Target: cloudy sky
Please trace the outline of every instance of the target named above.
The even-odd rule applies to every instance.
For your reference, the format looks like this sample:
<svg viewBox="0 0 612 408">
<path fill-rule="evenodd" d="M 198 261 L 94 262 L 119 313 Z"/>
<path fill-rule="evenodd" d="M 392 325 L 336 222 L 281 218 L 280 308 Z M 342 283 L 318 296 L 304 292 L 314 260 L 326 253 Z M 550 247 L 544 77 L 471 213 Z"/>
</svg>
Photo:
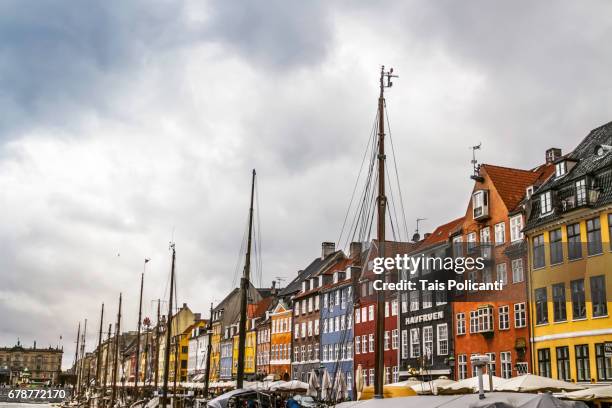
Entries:
<svg viewBox="0 0 612 408">
<path fill-rule="evenodd" d="M 481 162 L 526 168 L 542 163 L 547 147 L 570 149 L 593 128 L 612 120 L 611 60 L 612 4 L 606 1 L 414 1 L 385 3 L 310 1 L 115 1 L 98 2 L 2 1 L 0 9 L 0 344 L 33 343 L 65 346 L 64 366 L 72 362 L 77 321 L 90 319 L 89 344 L 95 343 L 100 303 L 106 302 L 108 315 L 116 313 L 118 293 L 124 291 L 126 327 L 135 328 L 137 317 L 137 288 L 144 257 L 150 257 L 145 285 L 145 315 L 152 315 L 151 300 L 166 296 L 170 260 L 168 241 L 176 240 L 179 303 L 187 302 L 194 311 L 206 312 L 210 301 L 219 300 L 232 287 L 246 220 L 251 169 L 257 167 L 264 285 L 278 276 L 290 279 L 320 253 L 320 242 L 337 240 L 375 113 L 379 65 L 393 66 L 400 77 L 386 95 L 410 232 L 417 217 L 425 217 L 425 231 L 464 213 L 471 184 L 469 146 L 482 141 Z"/>
</svg>

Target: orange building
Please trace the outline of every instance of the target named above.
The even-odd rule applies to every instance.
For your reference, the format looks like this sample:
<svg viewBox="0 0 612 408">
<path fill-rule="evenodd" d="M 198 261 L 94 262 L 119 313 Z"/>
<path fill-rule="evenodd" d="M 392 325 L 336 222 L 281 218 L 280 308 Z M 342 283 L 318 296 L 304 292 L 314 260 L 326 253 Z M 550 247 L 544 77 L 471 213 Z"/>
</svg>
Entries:
<svg viewBox="0 0 612 408">
<path fill-rule="evenodd" d="M 524 199 L 533 186 L 541 183 L 551 174 L 552 166 L 548 165 L 540 166 L 532 170 L 524 170 L 488 165 L 482 165 L 477 173 L 472 178 L 475 182 L 463 224 L 451 236 L 454 257 L 483 257 L 485 268 L 467 271 L 462 275 L 466 281 L 489 283 L 497 281 L 503 282 L 501 291 L 456 291 L 453 306 L 455 350 L 455 375 L 458 380 L 476 375 L 476 371 L 469 360 L 472 355 L 487 355 L 490 360 L 489 370 L 495 375 L 506 378 L 530 372 L 530 362 L 527 290 L 526 282 L 527 266 L 526 247 L 522 231 L 524 224 Z"/>
<path fill-rule="evenodd" d="M 284 380 L 289 380 L 291 376 L 291 357 L 292 309 L 289 308 L 280 300 L 270 314 L 271 331 L 270 346 L 269 373 L 275 375 Z"/>
</svg>

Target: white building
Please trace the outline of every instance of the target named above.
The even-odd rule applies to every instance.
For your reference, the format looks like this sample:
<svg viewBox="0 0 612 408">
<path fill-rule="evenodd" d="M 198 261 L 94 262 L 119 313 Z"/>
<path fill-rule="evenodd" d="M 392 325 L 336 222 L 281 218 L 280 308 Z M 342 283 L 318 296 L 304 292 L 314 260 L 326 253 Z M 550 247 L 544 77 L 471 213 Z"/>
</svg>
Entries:
<svg viewBox="0 0 612 408">
<path fill-rule="evenodd" d="M 188 381 L 198 381 L 203 378 L 206 368 L 207 357 L 208 337 L 206 330 L 206 327 L 197 327 L 192 330 L 192 333 L 189 342 L 187 374 L 188 376 Z"/>
</svg>

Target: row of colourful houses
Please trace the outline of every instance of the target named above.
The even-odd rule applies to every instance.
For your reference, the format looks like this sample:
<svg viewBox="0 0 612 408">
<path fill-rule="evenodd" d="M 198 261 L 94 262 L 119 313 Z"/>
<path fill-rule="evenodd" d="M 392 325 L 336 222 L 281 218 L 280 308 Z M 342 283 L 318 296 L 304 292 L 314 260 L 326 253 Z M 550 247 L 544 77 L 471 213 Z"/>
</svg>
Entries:
<svg viewBox="0 0 612 408">
<path fill-rule="evenodd" d="M 379 241 L 353 242 L 345 252 L 329 242 L 322 243 L 321 253 L 295 275 L 286 287 L 257 288 L 251 285 L 248 294 L 245 370 L 246 380 L 270 378 L 308 380 L 311 373 L 343 376 L 352 396 L 358 372 L 366 385 L 373 384 L 377 297 L 376 280 L 391 282 L 447 281 L 451 278 L 483 283 L 501 282 L 500 291 L 440 290 L 434 287 L 384 292 L 384 382 L 389 383 L 412 377 L 427 379 L 444 376 L 460 380 L 476 374 L 469 358 L 484 354 L 489 357 L 489 371 L 504 378 L 530 373 L 577 382 L 612 382 L 612 322 L 607 294 L 612 292 L 612 122 L 590 132 L 571 153 L 564 155 L 556 147 L 546 151 L 544 163 L 527 170 L 484 164 L 475 169 L 467 202 L 456 209 L 462 215 L 437 227 L 422 237 L 415 235 L 412 242 L 384 242 L 385 257 L 405 256 L 409 258 L 483 258 L 484 268 L 449 271 L 425 264 L 416 269 L 393 269 L 382 275 L 374 274 L 374 261 L 381 249 Z M 210 382 L 235 380 L 237 368 L 240 291 L 236 288 L 212 309 L 211 332 L 206 329 L 208 322 L 188 311 L 173 335 L 173 358 L 180 381 L 201 381 L 206 371 L 208 337 L 211 343 Z M 154 341 L 143 347 L 162 354 L 163 346 Z"/>
</svg>

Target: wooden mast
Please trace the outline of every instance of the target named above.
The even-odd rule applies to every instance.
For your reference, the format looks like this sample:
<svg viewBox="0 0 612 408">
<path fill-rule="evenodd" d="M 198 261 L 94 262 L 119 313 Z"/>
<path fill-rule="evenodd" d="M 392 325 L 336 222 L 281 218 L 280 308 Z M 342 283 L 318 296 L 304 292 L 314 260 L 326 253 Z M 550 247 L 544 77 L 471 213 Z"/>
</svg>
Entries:
<svg viewBox="0 0 612 408">
<path fill-rule="evenodd" d="M 207 336 L 208 340 L 207 345 L 207 352 L 205 374 L 204 396 L 208 398 L 209 388 L 209 383 L 211 358 L 212 344 L 211 345 L 212 337 L 212 331 L 213 309 L 213 304 L 211 301 L 210 312 L 210 316 L 209 321 L 207 327 Z"/>
<path fill-rule="evenodd" d="M 146 265 L 149 260 L 145 258 L 143 267 L 143 271 L 141 274 L 141 280 L 139 302 L 139 310 L 137 328 L 137 334 L 135 364 L 135 380 L 134 394 L 136 399 L 138 399 L 138 383 L 139 379 L 140 355 L 140 341 L 141 333 L 142 311 L 142 298 L 143 294 L 144 274 Z"/>
<path fill-rule="evenodd" d="M 99 329 L 99 335 L 97 351 L 96 364 L 96 368 L 95 381 L 96 387 L 100 387 L 100 380 L 101 358 L 101 350 L 103 331 L 104 308 L 104 303 L 102 303 L 101 309 L 101 313 Z"/>
<path fill-rule="evenodd" d="M 161 334 L 160 333 L 160 307 L 161 299 L 158 299 L 157 312 L 156 337 L 155 338 L 156 343 L 155 346 L 155 351 L 154 370 L 155 368 L 154 377 L 154 387 L 157 391 L 158 386 L 159 372 L 159 358 L 160 338 Z"/>
<path fill-rule="evenodd" d="M 77 379 L 77 395 L 80 396 L 82 391 L 83 376 L 83 372 L 85 368 L 85 347 L 87 327 L 87 319 L 85 319 L 84 324 L 84 329 L 82 335 L 82 339 L 80 349 L 80 361 L 78 374 Z"/>
<path fill-rule="evenodd" d="M 174 276 L 176 253 L 175 248 L 175 244 L 171 242 L 170 247 L 172 251 L 172 263 L 171 270 L 170 289 L 168 309 L 166 333 L 166 340 L 164 354 L 164 367 L 163 378 L 162 401 L 162 408 L 166 408 L 167 404 L 168 379 L 169 371 L 169 359 L 171 336 L 172 310 L 174 286 Z"/>
<path fill-rule="evenodd" d="M 119 307 L 118 311 L 116 327 L 115 336 L 115 343 L 113 359 L 113 370 L 111 378 L 112 380 L 112 390 L 111 394 L 110 407 L 114 407 L 117 393 L 116 385 L 117 385 L 118 358 L 119 352 L 119 344 L 121 321 L 121 311 L 122 299 L 122 295 L 120 292 L 119 301 Z"/>
<path fill-rule="evenodd" d="M 105 400 L 104 400 L 106 392 L 107 381 L 109 361 L 110 349 L 110 341 L 111 337 L 112 323 L 109 323 L 108 330 L 106 345 L 105 362 L 104 371 L 104 375 L 102 384 L 102 390 L 101 394 L 102 398 L 102 406 L 104 406 Z"/>
<path fill-rule="evenodd" d="M 253 206 L 256 171 L 253 168 L 252 175 L 252 181 L 250 201 L 248 236 L 246 255 L 245 265 L 242 278 L 241 279 L 241 305 L 240 310 L 239 333 L 237 372 L 237 379 L 236 388 L 239 389 L 243 388 L 245 359 L 246 325 L 247 313 L 248 291 L 250 287 L 250 267 L 251 255 L 252 237 L 253 215 Z"/>
<path fill-rule="evenodd" d="M 81 323 L 79 320 L 77 334 L 77 336 L 74 363 L 75 386 L 76 387 L 78 387 L 78 376 L 79 372 L 78 368 L 79 356 L 79 352 L 81 335 L 80 333 Z"/>
<path fill-rule="evenodd" d="M 385 121 L 385 110 L 384 88 L 392 86 L 391 78 L 394 77 L 392 67 L 387 73 L 382 65 L 380 76 L 380 93 L 378 101 L 378 167 L 377 227 L 378 257 L 385 258 L 385 230 L 387 199 L 385 192 L 385 129 L 384 125 Z M 385 295 L 384 291 L 380 290 L 376 294 L 376 320 L 375 343 L 375 379 L 374 390 L 375 398 L 383 398 L 384 370 L 384 319 Z M 380 276 L 384 280 L 386 275 L 386 271 Z M 385 78 L 388 80 L 385 85 Z"/>
</svg>

